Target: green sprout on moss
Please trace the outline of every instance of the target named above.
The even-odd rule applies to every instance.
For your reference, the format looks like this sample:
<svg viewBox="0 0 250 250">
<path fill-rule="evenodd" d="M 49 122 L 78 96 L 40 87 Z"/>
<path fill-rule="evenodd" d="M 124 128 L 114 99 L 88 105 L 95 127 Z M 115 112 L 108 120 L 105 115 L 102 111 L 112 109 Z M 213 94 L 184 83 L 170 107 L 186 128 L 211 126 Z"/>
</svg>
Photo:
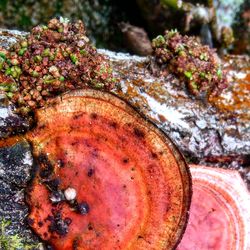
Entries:
<svg viewBox="0 0 250 250">
<path fill-rule="evenodd" d="M 45 51 L 42 52 L 42 56 L 45 57 L 51 56 L 50 55 L 50 50 L 51 49 L 47 48 L 43 50 Z"/>
<path fill-rule="evenodd" d="M 76 55 L 75 54 L 71 54 L 70 57 L 71 61 L 75 64 L 79 63 L 78 62 L 78 59 Z"/>
<path fill-rule="evenodd" d="M 27 50 L 27 48 L 21 48 L 18 52 L 19 57 L 20 56 L 23 56 L 24 54 Z"/>
<path fill-rule="evenodd" d="M 198 90 L 199 89 L 197 83 L 193 81 L 189 83 L 191 84 L 189 85 L 191 85 L 193 89 Z"/>
<path fill-rule="evenodd" d="M 33 70 L 31 74 L 33 77 L 38 77 L 39 75 L 39 73 L 37 71 Z"/>
<path fill-rule="evenodd" d="M 27 48 L 28 46 L 28 42 L 25 40 L 24 39 L 21 43 L 21 47 L 23 48 Z"/>
<path fill-rule="evenodd" d="M 178 32 L 178 30 L 176 29 L 171 29 L 167 34 L 167 38 L 169 39 L 176 35 Z"/>
<path fill-rule="evenodd" d="M 98 75 L 107 74 L 105 73 L 110 74 L 112 73 L 112 68 L 105 66 L 106 65 L 101 65 L 100 69 L 101 70 L 97 71 L 94 72 Z"/>
<path fill-rule="evenodd" d="M 80 52 L 81 55 L 87 55 L 87 51 L 85 49 L 81 49 Z"/>
<path fill-rule="evenodd" d="M 220 78 L 222 78 L 222 72 L 221 68 L 218 68 L 217 72 L 217 76 Z"/>
<path fill-rule="evenodd" d="M 199 74 L 203 79 L 206 78 L 206 73 L 205 72 L 202 72 Z"/>
<path fill-rule="evenodd" d="M 1 91 L 10 92 L 16 92 L 18 90 L 17 86 L 15 82 L 0 82 L 0 89 Z"/>
<path fill-rule="evenodd" d="M 185 71 L 184 74 L 188 79 L 192 80 L 192 72 L 190 71 Z"/>
<path fill-rule="evenodd" d="M 60 22 L 66 24 L 67 24 L 71 21 L 69 19 L 64 17 L 60 17 Z"/>
<path fill-rule="evenodd" d="M 11 221 L 3 219 L 0 223 L 0 249 L 3 250 L 30 250 L 39 249 L 39 248 L 41 245 L 41 243 L 35 244 L 25 242 L 25 239 L 24 239 L 20 236 L 17 234 L 13 235 L 9 235 L 7 232 L 7 226 L 8 228 L 11 224 Z"/>
<path fill-rule="evenodd" d="M 97 83 L 93 86 L 97 89 L 102 89 L 104 86 L 104 84 L 99 82 Z"/>
<path fill-rule="evenodd" d="M 65 79 L 65 77 L 61 76 L 60 75 L 59 80 L 63 82 Z"/>
<path fill-rule="evenodd" d="M 201 53 L 199 57 L 200 59 L 201 60 L 208 61 L 208 59 L 209 59 L 207 54 L 205 53 Z"/>
<path fill-rule="evenodd" d="M 0 57 L 4 59 L 5 61 L 6 57 L 6 54 L 2 52 L 0 52 Z"/>
<path fill-rule="evenodd" d="M 175 53 L 179 53 L 183 51 L 185 50 L 183 49 L 185 49 L 183 44 L 179 44 L 175 50 Z"/>
<path fill-rule="evenodd" d="M 36 55 L 34 58 L 34 61 L 37 62 L 41 62 L 42 61 L 42 57 L 40 55 Z"/>
<path fill-rule="evenodd" d="M 152 43 L 154 47 L 160 47 L 164 45 L 165 43 L 165 38 L 161 35 L 158 36 L 154 39 L 153 39 Z"/>
<path fill-rule="evenodd" d="M 6 96 L 10 99 L 13 97 L 15 91 L 16 92 L 18 89 L 17 84 L 14 82 L 0 82 L 0 92 L 4 92 Z"/>
<path fill-rule="evenodd" d="M 178 7 L 178 1 L 176 0 L 160 0 L 160 3 L 164 6 L 168 6 L 174 9 L 177 9 Z"/>
</svg>

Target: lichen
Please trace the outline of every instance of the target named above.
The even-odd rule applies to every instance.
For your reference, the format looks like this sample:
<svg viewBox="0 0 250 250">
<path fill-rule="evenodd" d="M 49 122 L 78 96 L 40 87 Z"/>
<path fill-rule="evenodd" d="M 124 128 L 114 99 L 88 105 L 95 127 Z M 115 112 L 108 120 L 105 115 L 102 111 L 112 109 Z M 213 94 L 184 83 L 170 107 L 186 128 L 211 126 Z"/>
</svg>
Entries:
<svg viewBox="0 0 250 250">
<path fill-rule="evenodd" d="M 0 223 L 0 249 L 3 250 L 30 250 L 39 249 L 40 243 L 36 244 L 28 243 L 27 240 L 26 240 L 19 235 L 18 234 L 12 235 L 8 234 L 7 229 L 10 226 L 11 222 L 3 219 Z"/>
<path fill-rule="evenodd" d="M 182 36 L 179 32 L 175 30 L 166 31 L 165 36 L 158 36 L 151 42 L 154 50 L 154 55 L 157 62 L 163 70 L 167 70 L 177 75 L 180 79 L 180 83 L 184 82 L 190 93 L 196 97 L 206 97 L 211 94 L 216 95 L 221 91 L 227 87 L 227 82 L 224 71 L 215 52 L 207 46 L 202 45 L 195 37 Z"/>
<path fill-rule="evenodd" d="M 89 87 L 108 90 L 112 88 L 115 80 L 112 75 L 112 69 L 108 60 L 105 56 L 99 54 L 94 46 L 90 42 L 85 32 L 85 28 L 81 20 L 71 24 L 68 19 L 59 18 L 50 20 L 47 26 L 38 26 L 34 27 L 29 35 L 19 43 L 17 43 L 8 51 L 1 49 L 0 54 L 0 90 L 6 94 L 22 111 L 27 112 L 38 107 L 43 107 L 49 98 L 72 89 L 83 88 Z"/>
</svg>

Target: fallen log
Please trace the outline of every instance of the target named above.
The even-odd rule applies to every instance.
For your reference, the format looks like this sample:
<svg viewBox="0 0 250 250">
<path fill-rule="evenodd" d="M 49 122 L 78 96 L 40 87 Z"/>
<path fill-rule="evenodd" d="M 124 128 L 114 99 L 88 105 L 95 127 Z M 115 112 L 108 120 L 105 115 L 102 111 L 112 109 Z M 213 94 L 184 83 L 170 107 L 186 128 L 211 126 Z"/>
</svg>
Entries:
<svg viewBox="0 0 250 250">
<path fill-rule="evenodd" d="M 185 155 L 193 161 L 209 160 L 209 157 L 249 155 L 250 149 L 250 102 L 248 98 L 249 90 L 250 59 L 246 56 L 240 56 L 228 57 L 223 65 L 228 71 L 231 81 L 230 86 L 219 95 L 208 102 L 191 98 L 183 89 L 179 87 L 179 81 L 177 77 L 170 73 L 164 76 L 157 76 L 155 66 L 152 62 L 152 57 L 144 57 L 132 56 L 128 54 L 118 53 L 105 50 L 99 50 L 100 53 L 108 56 L 112 63 L 114 74 L 117 79 L 117 85 L 113 92 L 130 103 L 167 133 L 175 142 Z M 18 31 L 0 30 L 0 46 L 7 48 L 12 44 L 18 41 L 27 34 Z"/>
<path fill-rule="evenodd" d="M 17 138 L 15 137 L 0 144 L 0 223 L 1 227 L 0 236 L 1 234 L 0 245 L 0 249 L 12 249 L 14 240 L 13 237 L 13 243 L 9 242 L 10 245 L 4 246 L 3 241 L 9 241 L 10 236 L 16 237 L 16 239 L 21 239 L 22 243 L 28 242 L 32 244 L 38 244 L 38 237 L 35 236 L 29 227 L 27 221 L 28 207 L 25 202 L 25 190 L 32 176 L 33 163 L 33 159 L 29 143 L 23 138 Z"/>
<path fill-rule="evenodd" d="M 179 241 L 186 226 L 192 190 L 189 169 L 180 153 L 166 136 L 152 124 L 138 115 L 130 106 L 113 95 L 95 90 L 81 90 L 74 91 L 55 99 L 49 107 L 37 110 L 36 115 L 38 125 L 24 136 L 33 144 L 33 154 L 37 158 L 39 166 L 34 179 L 27 192 L 27 200 L 30 209 L 29 218 L 31 226 L 40 238 L 50 243 L 55 250 L 92 249 L 101 249 L 105 250 L 114 249 L 173 249 Z"/>
<path fill-rule="evenodd" d="M 99 50 L 100 53 L 109 57 L 113 65 L 115 75 L 117 79 L 117 86 L 112 92 L 124 99 L 138 109 L 138 111 L 156 124 L 171 137 L 186 156 L 187 160 L 191 162 L 203 162 L 207 164 L 211 162 L 214 164 L 221 163 L 225 165 L 238 168 L 241 166 L 249 166 L 250 138 L 250 119 L 248 94 L 249 94 L 249 57 L 234 57 L 228 58 L 225 64 L 229 71 L 230 76 L 235 75 L 236 77 L 228 89 L 224 91 L 217 97 L 212 99 L 208 102 L 191 98 L 184 89 L 180 88 L 179 80 L 172 74 L 158 76 L 159 69 L 154 65 L 152 58 L 139 57 L 118 53 L 103 50 Z M 15 115 L 9 105 L 2 105 L 0 115 L 1 120 L 0 129 L 2 138 L 10 135 L 15 132 L 24 132 L 30 126 L 25 119 L 21 123 L 19 119 L 24 119 Z M 7 48 L 13 43 L 19 40 L 28 33 L 21 32 L 2 30 L 0 38 L 0 45 Z M 245 171 L 245 179 L 249 176 L 248 171 Z M 5 217 L 7 211 L 3 211 L 2 216 Z M 8 119 L 13 115 L 16 119 Z M 11 184 L 11 190 L 16 186 Z M 13 158 L 13 153 L 8 155 Z"/>
<path fill-rule="evenodd" d="M 192 174 L 193 186 L 193 194 L 188 225 L 183 238 L 177 249 L 180 250 L 187 250 L 198 249 L 207 250 L 211 249 L 216 250 L 230 249 L 241 250 L 246 250 L 250 248 L 250 218 L 248 210 L 250 205 L 250 195 L 238 172 L 234 170 L 228 170 L 203 166 L 191 165 L 190 168 Z"/>
<path fill-rule="evenodd" d="M 193 182 L 193 195 L 188 226 L 181 242 L 177 249 L 184 250 L 193 249 L 194 245 L 199 244 L 203 250 L 212 244 L 214 249 L 226 249 L 227 244 L 232 243 L 236 249 L 248 249 L 249 245 L 249 232 L 250 234 L 248 209 L 249 205 L 249 194 L 238 172 L 234 170 L 230 170 L 200 166 L 190 165 Z M 27 183 L 30 179 L 30 173 L 33 161 L 29 145 L 25 140 L 17 141 L 9 141 L 9 145 L 1 145 L 0 155 L 1 161 L 1 188 L 0 197 L 1 201 L 0 210 L 0 217 L 7 220 L 11 219 L 11 224 L 8 228 L 8 233 L 21 235 L 25 239 L 33 239 L 33 243 L 38 243 L 37 239 L 27 225 L 26 221 L 28 212 L 28 208 L 24 201 L 23 189 L 27 186 Z M 219 235 L 224 240 L 218 241 L 216 240 Z M 15 146 L 10 146 L 15 142 Z M 215 229 L 220 225 L 218 230 Z"/>
<path fill-rule="evenodd" d="M 249 57 L 236 57 L 228 58 L 225 67 L 228 68 L 230 75 L 234 75 L 234 81 L 230 83 L 230 87 L 224 91 L 220 96 L 215 98 L 210 102 L 206 102 L 192 99 L 184 90 L 179 88 L 178 80 L 174 75 L 170 74 L 166 76 L 157 77 L 152 74 L 151 62 L 151 58 L 147 58 L 101 50 L 100 52 L 108 55 L 113 64 L 116 76 L 119 80 L 119 86 L 114 92 L 129 102 L 158 125 L 161 128 L 174 140 L 183 153 L 190 157 L 193 157 L 199 161 L 213 156 L 232 155 L 248 155 L 250 151 L 250 103 L 248 98 L 249 90 Z"/>
</svg>

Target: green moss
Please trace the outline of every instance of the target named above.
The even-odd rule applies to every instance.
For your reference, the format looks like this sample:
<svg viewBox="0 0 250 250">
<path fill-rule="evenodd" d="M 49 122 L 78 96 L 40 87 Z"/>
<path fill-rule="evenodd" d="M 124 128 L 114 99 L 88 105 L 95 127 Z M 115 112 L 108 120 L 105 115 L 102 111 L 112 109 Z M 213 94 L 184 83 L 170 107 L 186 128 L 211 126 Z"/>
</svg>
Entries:
<svg viewBox="0 0 250 250">
<path fill-rule="evenodd" d="M 198 90 L 199 89 L 197 83 L 193 81 L 191 82 L 190 83 L 190 84 L 194 90 Z"/>
<path fill-rule="evenodd" d="M 0 52 L 0 57 L 5 60 L 6 60 L 6 54 L 2 52 Z"/>
<path fill-rule="evenodd" d="M 214 51 L 203 45 L 194 37 L 183 36 L 173 29 L 172 31 L 165 31 L 165 43 L 158 47 L 154 46 L 154 41 L 152 45 L 157 62 L 162 66 L 167 68 L 171 73 L 175 73 L 188 87 L 188 92 L 198 98 L 208 97 L 213 91 L 213 95 L 217 95 L 221 89 L 227 87 L 227 80 L 223 72 L 219 61 Z"/>
<path fill-rule="evenodd" d="M 10 69 L 10 75 L 14 78 L 19 78 L 22 72 L 21 68 L 18 66 L 12 66 Z"/>
<path fill-rule="evenodd" d="M 72 45 L 72 34 L 77 44 L 84 39 L 87 41 L 85 28 L 81 20 L 74 23 L 69 23 L 69 19 L 51 19 L 45 29 L 40 26 L 34 28 L 28 36 L 18 43 L 13 45 L 10 50 L 5 53 L 0 50 L 0 68 L 3 75 L 3 82 L 16 82 L 16 86 L 11 86 L 0 83 L 0 90 L 6 94 L 18 107 L 26 105 L 33 109 L 43 106 L 48 98 L 70 90 L 80 88 L 83 86 L 89 85 L 94 88 L 105 89 L 110 90 L 114 85 L 112 70 L 109 60 L 104 56 L 99 54 L 93 46 L 87 42 L 80 47 Z M 62 34 L 57 31 L 62 26 L 69 31 Z M 86 74 L 80 70 L 83 66 L 89 74 Z M 50 39 L 48 36 L 55 38 L 57 42 L 55 43 L 54 39 Z M 38 35 L 42 39 L 37 39 Z M 68 63 L 70 66 L 68 71 Z M 46 48 L 43 47 L 46 43 Z M 41 46 L 45 49 L 40 49 Z"/>
<path fill-rule="evenodd" d="M 78 62 L 78 59 L 76 55 L 75 54 L 71 54 L 70 57 L 71 61 L 75 64 L 79 63 Z"/>
<path fill-rule="evenodd" d="M 99 82 L 100 83 L 97 83 L 93 86 L 98 89 L 102 89 L 104 86 L 104 84 Z"/>
<path fill-rule="evenodd" d="M 60 81 L 64 81 L 66 79 L 62 76 L 60 76 L 59 79 Z"/>
<path fill-rule="evenodd" d="M 34 58 L 34 61 L 37 62 L 41 62 L 42 61 L 42 57 L 40 55 L 36 55 Z"/>
<path fill-rule="evenodd" d="M 46 57 L 50 56 L 50 50 L 51 49 L 47 48 L 43 50 L 45 51 L 42 52 L 42 56 Z"/>
<path fill-rule="evenodd" d="M 31 75 L 34 77 L 38 77 L 39 75 L 39 73 L 38 72 L 34 70 L 34 72 L 33 70 Z"/>
<path fill-rule="evenodd" d="M 222 71 L 219 67 L 217 71 L 217 76 L 220 78 L 222 78 Z"/>
<path fill-rule="evenodd" d="M 19 56 L 23 56 L 27 49 L 28 48 L 23 48 L 19 50 L 18 54 Z"/>
<path fill-rule="evenodd" d="M 87 51 L 83 49 L 81 49 L 80 52 L 81 55 L 87 55 Z"/>
<path fill-rule="evenodd" d="M 11 222 L 4 219 L 0 221 L 0 249 L 3 250 L 31 250 L 38 249 L 41 244 L 39 243 L 37 244 L 27 243 L 26 240 L 17 234 L 13 235 L 11 235 L 7 232 L 7 228 L 11 225 Z"/>
<path fill-rule="evenodd" d="M 173 37 L 177 34 L 178 34 L 178 30 L 176 29 L 171 29 L 169 32 L 168 30 L 167 37 L 169 39 Z"/>
<path fill-rule="evenodd" d="M 153 39 L 152 43 L 154 47 L 160 47 L 164 45 L 165 43 L 165 38 L 161 35 L 158 36 L 154 39 Z"/>
<path fill-rule="evenodd" d="M 185 71 L 184 74 L 188 79 L 192 79 L 192 72 L 190 71 Z"/>
<path fill-rule="evenodd" d="M 160 0 L 160 3 L 164 6 L 170 7 L 174 9 L 178 9 L 178 1 L 176 0 Z"/>
</svg>

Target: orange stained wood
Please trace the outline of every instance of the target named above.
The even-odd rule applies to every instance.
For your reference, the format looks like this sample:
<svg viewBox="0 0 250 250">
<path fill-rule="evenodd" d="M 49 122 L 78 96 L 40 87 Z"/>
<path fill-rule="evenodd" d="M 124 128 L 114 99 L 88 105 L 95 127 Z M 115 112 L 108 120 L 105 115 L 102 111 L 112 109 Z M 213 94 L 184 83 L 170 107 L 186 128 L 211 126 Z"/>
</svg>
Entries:
<svg viewBox="0 0 250 250">
<path fill-rule="evenodd" d="M 37 159 L 38 169 L 35 177 L 28 191 L 27 200 L 30 207 L 29 222 L 33 229 L 41 238 L 49 243 L 57 250 L 69 250 L 77 249 L 81 250 L 140 249 L 172 249 L 179 241 L 186 226 L 191 194 L 191 182 L 188 168 L 181 155 L 171 141 L 159 130 L 153 125 L 144 119 L 128 105 L 114 95 L 94 90 L 82 90 L 67 94 L 57 99 L 48 107 L 37 111 L 37 126 L 25 136 L 33 145 L 34 155 Z M 67 188 L 73 188 L 76 192 L 76 198 L 71 201 L 63 199 L 57 202 L 53 200 L 58 193 L 63 194 Z"/>
<path fill-rule="evenodd" d="M 196 249 L 209 250 L 223 250 L 227 249 L 242 250 L 246 250 L 250 249 L 250 217 L 249 213 L 250 199 L 250 195 L 248 190 L 238 171 L 226 169 L 196 165 L 190 165 L 193 182 L 193 193 L 190 213 L 190 217 L 187 229 L 181 242 L 177 248 L 177 250 L 192 250 Z"/>
</svg>

